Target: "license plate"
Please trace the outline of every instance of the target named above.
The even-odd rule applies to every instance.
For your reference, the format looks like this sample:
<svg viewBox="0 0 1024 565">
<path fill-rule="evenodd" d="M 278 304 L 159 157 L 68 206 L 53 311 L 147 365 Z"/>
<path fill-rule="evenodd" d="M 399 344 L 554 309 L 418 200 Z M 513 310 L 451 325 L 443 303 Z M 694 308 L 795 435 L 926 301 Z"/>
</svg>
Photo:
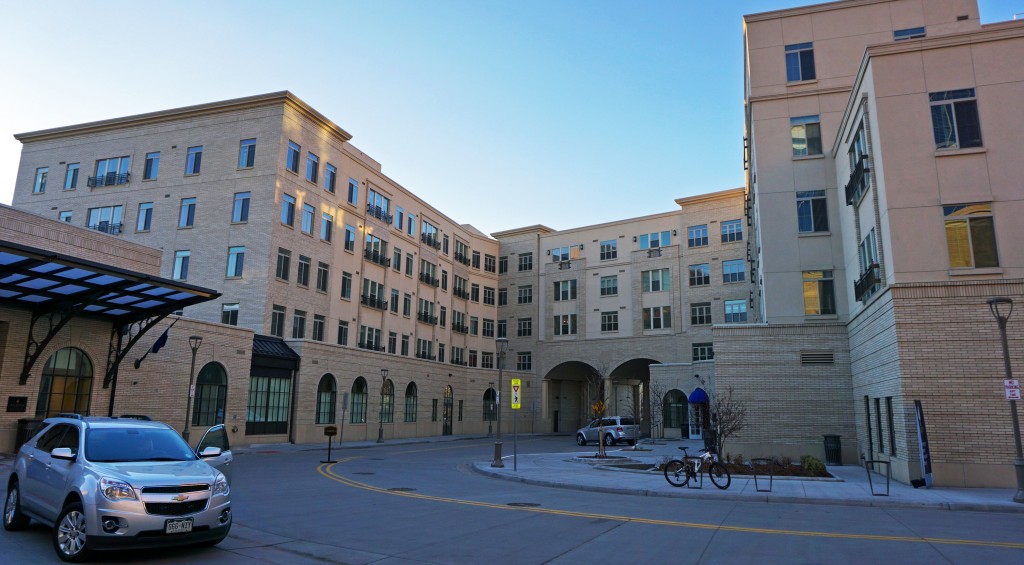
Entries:
<svg viewBox="0 0 1024 565">
<path fill-rule="evenodd" d="M 186 519 L 166 520 L 165 525 L 165 533 L 170 534 L 191 532 L 193 527 L 193 519 L 191 518 Z"/>
</svg>

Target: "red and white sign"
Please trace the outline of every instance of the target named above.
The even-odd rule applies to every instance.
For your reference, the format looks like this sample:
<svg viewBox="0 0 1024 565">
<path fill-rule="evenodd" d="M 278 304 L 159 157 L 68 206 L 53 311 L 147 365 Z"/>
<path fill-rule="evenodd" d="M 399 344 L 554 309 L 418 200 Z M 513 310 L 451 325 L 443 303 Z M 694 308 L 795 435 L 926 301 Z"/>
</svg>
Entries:
<svg viewBox="0 0 1024 565">
<path fill-rule="evenodd" d="M 1006 379 L 1004 382 L 1004 390 L 1006 399 L 1011 400 L 1022 400 L 1020 379 Z"/>
</svg>

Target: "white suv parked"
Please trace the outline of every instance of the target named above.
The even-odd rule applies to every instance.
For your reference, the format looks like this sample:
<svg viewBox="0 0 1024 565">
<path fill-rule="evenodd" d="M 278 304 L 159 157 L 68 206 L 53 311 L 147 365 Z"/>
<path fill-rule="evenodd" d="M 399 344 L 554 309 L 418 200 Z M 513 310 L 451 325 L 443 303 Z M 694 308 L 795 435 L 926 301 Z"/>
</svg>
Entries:
<svg viewBox="0 0 1024 565">
<path fill-rule="evenodd" d="M 63 415 L 45 420 L 38 433 L 20 448 L 7 483 L 2 525 L 9 531 L 24 529 L 32 518 L 53 527 L 53 547 L 62 561 L 83 562 L 92 550 L 138 547 L 156 547 L 187 544 L 216 545 L 228 535 L 232 520 L 228 477 L 206 461 L 228 468 L 232 459 L 223 425 L 211 428 L 200 443 L 200 454 L 195 453 L 176 431 L 164 423 L 134 418 L 100 418 Z"/>
</svg>

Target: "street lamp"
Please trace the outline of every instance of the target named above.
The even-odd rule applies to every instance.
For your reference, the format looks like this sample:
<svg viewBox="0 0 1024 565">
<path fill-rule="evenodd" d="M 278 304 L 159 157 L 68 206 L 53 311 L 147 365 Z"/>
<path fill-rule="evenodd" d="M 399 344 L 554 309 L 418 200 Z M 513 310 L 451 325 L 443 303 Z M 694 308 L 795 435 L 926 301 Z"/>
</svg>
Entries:
<svg viewBox="0 0 1024 565">
<path fill-rule="evenodd" d="M 384 392 L 389 371 L 388 369 L 382 367 L 381 371 L 382 383 L 380 390 L 380 396 L 379 425 L 378 436 L 377 443 L 383 443 L 383 422 L 384 400 Z"/>
<path fill-rule="evenodd" d="M 496 393 L 497 423 L 496 440 L 494 446 L 494 458 L 491 464 L 492 467 L 503 468 L 504 466 L 502 459 L 501 422 L 501 410 L 502 402 L 500 396 L 502 389 L 503 368 L 505 355 L 508 348 L 508 338 L 501 337 L 495 340 L 497 352 L 499 373 L 498 378 L 498 388 Z"/>
<path fill-rule="evenodd" d="M 495 403 L 494 392 L 494 381 L 488 383 L 489 387 L 488 392 L 490 393 L 488 396 L 490 404 L 489 408 L 488 421 L 488 437 L 490 437 L 493 432 L 492 429 L 492 422 L 494 418 Z"/>
<path fill-rule="evenodd" d="M 200 336 L 194 335 L 188 338 L 189 344 L 192 353 L 189 384 L 187 398 L 185 422 L 182 436 L 187 443 L 190 438 L 190 415 L 192 403 L 195 372 L 195 365 L 197 353 L 204 339 Z"/>
<path fill-rule="evenodd" d="M 1006 326 L 1013 308 L 1013 300 L 1007 297 L 994 297 L 987 301 L 991 311 L 999 326 L 1003 352 L 1005 373 L 1005 377 L 1008 381 L 1013 378 L 1011 369 L 1008 346 Z M 1017 488 L 1013 501 L 1019 503 L 1024 503 L 1024 453 L 1022 449 L 1021 435 L 1017 413 L 1016 400 L 1010 399 L 1010 408 L 1016 452 L 1016 458 L 1014 462 L 1016 476 Z"/>
</svg>

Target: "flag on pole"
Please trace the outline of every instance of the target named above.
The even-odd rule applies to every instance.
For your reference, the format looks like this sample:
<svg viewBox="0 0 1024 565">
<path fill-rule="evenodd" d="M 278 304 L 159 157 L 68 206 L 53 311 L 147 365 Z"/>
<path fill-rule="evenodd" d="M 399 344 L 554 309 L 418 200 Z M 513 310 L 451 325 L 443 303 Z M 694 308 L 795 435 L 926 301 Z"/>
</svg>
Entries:
<svg viewBox="0 0 1024 565">
<path fill-rule="evenodd" d="M 135 369 L 139 369 L 145 358 L 151 353 L 157 353 L 167 344 L 169 337 L 169 331 L 178 320 L 179 319 L 175 319 L 156 340 L 152 345 L 150 349 L 145 352 L 142 357 L 135 360 L 133 364 Z"/>
</svg>

